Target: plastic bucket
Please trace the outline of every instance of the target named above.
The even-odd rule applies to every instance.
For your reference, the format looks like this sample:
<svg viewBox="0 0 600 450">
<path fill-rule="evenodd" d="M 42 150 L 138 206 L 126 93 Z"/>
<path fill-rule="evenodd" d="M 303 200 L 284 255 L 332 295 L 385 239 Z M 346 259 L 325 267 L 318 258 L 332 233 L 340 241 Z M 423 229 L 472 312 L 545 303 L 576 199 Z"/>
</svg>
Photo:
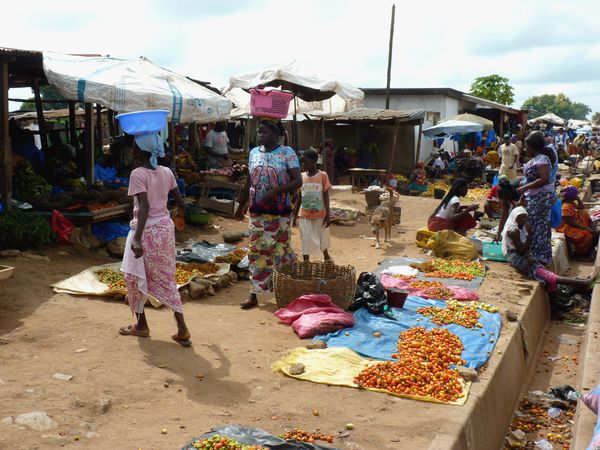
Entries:
<svg viewBox="0 0 600 450">
<path fill-rule="evenodd" d="M 140 111 L 121 114 L 117 115 L 116 118 L 119 122 L 121 129 L 126 133 L 130 135 L 139 135 L 144 134 L 157 133 L 165 129 L 169 112 L 165 110 L 149 110 L 147 111 Z"/>
<path fill-rule="evenodd" d="M 387 297 L 389 306 L 399 308 L 403 308 L 407 297 L 409 293 L 403 290 L 393 288 L 387 289 Z"/>
</svg>

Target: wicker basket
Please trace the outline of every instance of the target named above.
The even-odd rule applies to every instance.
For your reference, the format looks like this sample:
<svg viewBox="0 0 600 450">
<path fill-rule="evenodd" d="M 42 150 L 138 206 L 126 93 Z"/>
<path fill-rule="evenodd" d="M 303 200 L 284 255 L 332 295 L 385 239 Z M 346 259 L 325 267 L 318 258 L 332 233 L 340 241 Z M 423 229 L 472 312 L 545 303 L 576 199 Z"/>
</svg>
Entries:
<svg viewBox="0 0 600 450">
<path fill-rule="evenodd" d="M 356 274 L 354 266 L 339 266 L 329 262 L 304 262 L 285 263 L 274 272 L 274 289 L 277 303 L 280 308 L 285 307 L 298 297 L 309 294 L 325 294 L 331 297 L 333 303 L 345 310 L 354 299 L 356 285 Z"/>
</svg>

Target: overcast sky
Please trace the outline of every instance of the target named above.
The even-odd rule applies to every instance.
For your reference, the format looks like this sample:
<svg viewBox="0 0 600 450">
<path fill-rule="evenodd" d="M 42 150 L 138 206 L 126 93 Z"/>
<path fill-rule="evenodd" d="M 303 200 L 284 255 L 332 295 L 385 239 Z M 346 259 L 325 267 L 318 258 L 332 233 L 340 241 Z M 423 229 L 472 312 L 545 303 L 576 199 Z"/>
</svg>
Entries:
<svg viewBox="0 0 600 450">
<path fill-rule="evenodd" d="M 364 87 L 385 87 L 391 0 L 178 0 L 114 1 L 28 0 L 27 2 L 2 2 L 3 16 L 9 19 L 0 26 L 0 46 L 74 53 L 97 53 L 126 58 L 145 56 L 157 64 L 220 87 L 226 84 L 230 76 L 276 63 L 294 60 L 316 72 Z M 551 0 L 455 1 L 426 0 L 397 2 L 392 77 L 392 87 L 449 87 L 466 91 L 475 77 L 495 73 L 508 77 L 515 88 L 515 106 L 520 106 L 529 96 L 563 92 L 573 100 L 588 104 L 595 111 L 600 111 L 600 0 L 555 1 Z"/>
</svg>

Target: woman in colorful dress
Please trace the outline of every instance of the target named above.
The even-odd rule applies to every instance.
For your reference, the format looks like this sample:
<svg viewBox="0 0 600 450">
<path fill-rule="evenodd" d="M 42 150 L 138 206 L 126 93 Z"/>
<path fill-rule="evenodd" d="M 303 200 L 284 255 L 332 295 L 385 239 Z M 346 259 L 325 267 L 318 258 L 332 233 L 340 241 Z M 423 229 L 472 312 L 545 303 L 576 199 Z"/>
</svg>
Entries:
<svg viewBox="0 0 600 450">
<path fill-rule="evenodd" d="M 132 311 L 137 317 L 137 324 L 120 328 L 120 334 L 139 337 L 148 337 L 150 333 L 144 310 L 144 306 L 149 295 L 173 310 L 178 332 L 171 338 L 182 346 L 191 346 L 190 333 L 184 320 L 182 304 L 176 282 L 176 262 L 175 229 L 167 207 L 169 193 L 176 201 L 181 213 L 185 206 L 172 171 L 166 167 L 158 165 L 157 157 L 164 157 L 164 148 L 162 138 L 157 134 L 143 134 L 135 137 L 133 151 L 135 168 L 131 173 L 128 195 L 134 197 L 133 219 L 126 243 L 121 270 L 124 274 L 128 292 L 128 301 Z"/>
<path fill-rule="evenodd" d="M 419 160 L 416 165 L 411 175 L 407 189 L 410 191 L 415 191 L 421 193 L 426 192 L 428 189 L 427 174 L 425 168 L 425 164 L 423 160 Z"/>
<path fill-rule="evenodd" d="M 579 198 L 579 190 L 574 186 L 568 186 L 561 191 L 562 197 L 562 223 L 557 229 L 558 232 L 564 233 L 568 244 L 573 250 L 573 256 L 576 258 L 587 258 L 591 256 L 598 239 L 598 232 L 593 225 L 590 215 Z"/>
<path fill-rule="evenodd" d="M 278 144 L 279 137 L 283 135 L 283 127 L 280 122 L 262 120 L 259 125 L 258 134 L 261 146 L 252 149 L 249 158 L 249 176 L 246 187 L 242 191 L 238 200 L 239 206 L 236 214 L 238 218 L 243 219 L 246 206 L 249 198 L 250 227 L 249 266 L 251 281 L 251 291 L 249 297 L 239 305 L 244 310 L 258 305 L 257 295 L 273 291 L 273 271 L 278 266 L 295 260 L 296 257 L 291 248 L 291 234 L 290 225 L 292 210 L 290 195 L 302 187 L 302 177 L 298 157 L 292 148 Z"/>
<path fill-rule="evenodd" d="M 523 171 L 525 178 L 517 191 L 520 195 L 524 195 L 527 202 L 527 211 L 532 228 L 531 237 L 531 252 L 536 260 L 543 264 L 548 264 L 552 261 L 551 230 L 549 223 L 551 209 L 556 199 L 552 175 L 553 163 L 545 153 L 545 139 L 542 131 L 534 131 L 525 138 L 526 151 L 531 158 L 525 165 Z"/>
</svg>

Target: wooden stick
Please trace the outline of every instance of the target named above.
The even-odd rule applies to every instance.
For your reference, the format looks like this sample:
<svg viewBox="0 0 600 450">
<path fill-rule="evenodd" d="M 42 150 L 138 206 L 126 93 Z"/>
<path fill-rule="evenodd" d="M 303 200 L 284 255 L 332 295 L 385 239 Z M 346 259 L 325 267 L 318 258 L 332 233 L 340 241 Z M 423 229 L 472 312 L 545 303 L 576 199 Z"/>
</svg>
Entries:
<svg viewBox="0 0 600 450">
<path fill-rule="evenodd" d="M 96 125 L 95 123 L 97 130 L 98 146 L 102 148 L 103 142 L 103 135 L 102 130 L 103 132 L 102 115 L 102 107 L 100 104 L 96 104 Z"/>
<path fill-rule="evenodd" d="M 321 142 L 322 148 L 322 161 L 323 169 L 326 173 L 327 169 L 327 160 L 325 152 L 325 121 L 323 117 L 321 120 L 321 138 L 322 144 Z"/>
<path fill-rule="evenodd" d="M 1 200 L 5 211 L 11 210 L 12 188 L 12 166 L 11 162 L 12 156 L 10 145 L 9 132 L 8 91 L 9 93 L 8 65 L 8 61 L 0 61 L 0 190 Z"/>
<path fill-rule="evenodd" d="M 418 128 L 418 134 L 416 151 L 416 155 L 415 164 L 420 158 L 421 141 L 422 131 L 422 120 Z"/>
<path fill-rule="evenodd" d="M 80 147 L 77 142 L 76 125 L 75 120 L 76 122 L 76 113 L 75 115 L 76 107 L 76 101 L 69 101 L 69 140 L 71 145 L 77 149 Z"/>
<path fill-rule="evenodd" d="M 115 119 L 115 111 L 111 110 L 108 110 L 108 124 L 110 138 L 117 135 Z"/>
<path fill-rule="evenodd" d="M 392 149 L 390 157 L 389 168 L 388 172 L 391 173 L 393 172 L 394 163 L 396 154 L 397 138 L 399 123 L 397 119 L 395 119 L 394 122 L 394 131 L 392 145 Z"/>
<path fill-rule="evenodd" d="M 168 127 L 169 125 L 169 146 L 171 151 L 175 154 L 175 126 L 173 122 L 174 121 L 170 121 Z"/>
<path fill-rule="evenodd" d="M 40 137 L 41 141 L 42 149 L 45 155 L 48 154 L 48 144 L 47 140 L 45 120 L 39 87 L 39 80 L 36 78 L 32 78 L 32 88 L 34 92 L 36 108 L 38 124 L 40 132 Z"/>
<path fill-rule="evenodd" d="M 85 103 L 85 141 L 84 145 L 85 159 L 85 176 L 86 182 L 89 186 L 93 183 L 94 173 L 94 126 L 93 105 L 90 103 Z"/>
<path fill-rule="evenodd" d="M 392 7 L 391 19 L 390 34 L 388 56 L 387 78 L 386 93 L 386 109 L 389 109 L 390 103 L 390 95 L 391 73 L 392 60 L 393 48 L 393 42 L 395 19 L 395 4 L 393 4 Z"/>
</svg>

